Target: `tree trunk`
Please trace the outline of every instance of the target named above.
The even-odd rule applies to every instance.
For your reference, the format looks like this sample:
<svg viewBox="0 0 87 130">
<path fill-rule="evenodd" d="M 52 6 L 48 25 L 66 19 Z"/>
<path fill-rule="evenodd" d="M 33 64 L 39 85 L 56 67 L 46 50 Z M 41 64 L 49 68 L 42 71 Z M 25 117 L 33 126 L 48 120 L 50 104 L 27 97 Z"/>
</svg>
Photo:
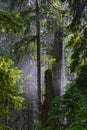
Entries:
<svg viewBox="0 0 87 130">
<path fill-rule="evenodd" d="M 15 9 L 16 0 L 10 0 L 9 3 L 9 9 L 10 11 L 14 11 Z"/>
<path fill-rule="evenodd" d="M 40 23 L 38 19 L 39 12 L 38 1 L 36 0 L 36 14 L 37 18 L 36 22 L 37 36 L 37 80 L 38 94 L 38 109 L 39 113 L 37 114 L 39 114 L 39 118 L 40 118 L 41 104 L 41 67 L 40 54 Z"/>
<path fill-rule="evenodd" d="M 53 52 L 53 56 L 55 59 L 55 63 L 53 67 L 53 82 L 54 92 L 55 96 L 61 95 L 63 87 L 64 78 L 62 77 L 64 76 L 63 71 L 63 30 L 61 26 L 56 24 L 58 23 L 56 21 L 55 23 L 54 38 L 54 45 Z"/>
<path fill-rule="evenodd" d="M 20 110 L 19 115 L 20 113 L 20 117 L 19 126 L 19 130 L 22 130 L 22 110 Z"/>
<path fill-rule="evenodd" d="M 54 96 L 53 88 L 52 77 L 52 70 L 48 69 L 47 69 L 45 73 L 45 90 L 46 92 L 44 96 L 44 101 L 42 107 L 42 127 L 45 128 L 47 126 L 48 114 L 51 102 Z"/>
</svg>

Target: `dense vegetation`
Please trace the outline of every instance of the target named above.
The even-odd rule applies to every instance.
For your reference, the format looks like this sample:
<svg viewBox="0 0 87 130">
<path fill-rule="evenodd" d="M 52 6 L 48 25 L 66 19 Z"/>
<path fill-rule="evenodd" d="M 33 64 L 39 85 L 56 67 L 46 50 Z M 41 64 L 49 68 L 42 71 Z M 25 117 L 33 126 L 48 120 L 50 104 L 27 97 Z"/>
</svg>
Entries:
<svg viewBox="0 0 87 130">
<path fill-rule="evenodd" d="M 87 83 L 86 81 L 87 77 L 86 71 L 87 72 L 86 53 L 87 50 L 86 45 L 86 23 L 86 6 L 87 2 L 85 1 L 68 1 L 70 13 L 71 16 L 72 14 L 72 18 L 71 21 L 66 30 L 69 38 L 66 46 L 71 49 L 70 66 L 70 71 L 75 75 L 72 82 L 67 85 L 66 86 L 66 90 L 64 95 L 59 97 L 56 97 L 53 101 L 52 106 L 49 112 L 48 119 L 48 127 L 45 129 L 50 130 L 58 130 L 62 129 L 67 130 L 77 130 L 81 129 L 82 130 L 86 130 L 87 128 L 86 122 L 87 118 L 86 116 L 87 108 L 86 102 L 87 102 L 86 97 L 87 99 L 87 92 L 86 94 L 87 88 L 86 89 Z"/>
<path fill-rule="evenodd" d="M 23 1 L 16 0 L 4 2 L 5 1 L 1 0 L 0 5 L 1 10 L 0 11 L 0 130 L 8 130 L 12 129 L 17 130 L 32 130 L 30 129 L 37 130 L 80 130 L 78 129 L 85 130 L 87 129 L 87 82 L 87 35 L 87 0 L 81 0 L 77 1 L 73 0 L 50 0 Z M 38 105 L 36 112 L 37 118 L 33 119 L 32 126 L 30 123 L 30 117 L 31 107 L 29 103 L 30 101 L 23 92 L 23 88 L 20 81 L 22 73 L 17 67 L 19 64 L 28 55 L 29 65 L 31 60 L 37 63 L 37 96 L 38 100 L 36 101 Z M 41 75 L 45 72 L 45 87 L 41 87 Z M 21 116 L 23 121 L 27 120 L 27 125 L 22 127 L 22 125 Z M 16 119 L 16 121 L 20 120 L 20 124 L 12 124 Z M 65 74 L 65 81 L 69 81 L 64 84 L 64 76 Z M 62 91 L 63 83 L 65 88 Z M 23 115 L 23 111 L 24 112 L 29 113 Z M 19 115 L 17 119 L 15 114 Z M 63 72 L 63 67 L 65 68 L 64 73 Z M 24 116 L 28 114 L 28 118 Z M 13 112 L 15 116 L 12 117 Z M 27 81 L 25 79 L 24 83 Z M 44 97 L 44 99 L 41 98 Z"/>
<path fill-rule="evenodd" d="M 6 129 L 8 128 L 4 125 L 7 125 L 8 120 L 8 116 L 10 113 L 10 109 L 18 109 L 22 108 L 24 98 L 23 100 L 23 98 L 18 95 L 20 94 L 19 91 L 20 87 L 17 86 L 17 80 L 20 78 L 19 73 L 20 75 L 20 70 L 17 69 L 19 68 L 14 68 L 12 67 L 13 63 L 11 60 L 6 58 L 0 57 L 0 128 L 1 130 Z"/>
</svg>

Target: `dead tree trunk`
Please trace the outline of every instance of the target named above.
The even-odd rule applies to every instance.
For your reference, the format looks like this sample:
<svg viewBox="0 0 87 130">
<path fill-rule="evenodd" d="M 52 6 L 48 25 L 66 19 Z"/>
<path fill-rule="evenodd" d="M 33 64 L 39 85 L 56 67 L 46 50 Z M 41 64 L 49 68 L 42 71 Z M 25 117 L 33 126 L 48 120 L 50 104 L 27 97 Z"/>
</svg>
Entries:
<svg viewBox="0 0 87 130">
<path fill-rule="evenodd" d="M 45 76 L 45 90 L 46 92 L 44 96 L 45 99 L 42 106 L 42 126 L 43 128 L 47 126 L 48 114 L 50 106 L 50 104 L 52 100 L 54 95 L 52 81 L 52 72 L 49 68 L 47 71 L 46 69 Z"/>
</svg>

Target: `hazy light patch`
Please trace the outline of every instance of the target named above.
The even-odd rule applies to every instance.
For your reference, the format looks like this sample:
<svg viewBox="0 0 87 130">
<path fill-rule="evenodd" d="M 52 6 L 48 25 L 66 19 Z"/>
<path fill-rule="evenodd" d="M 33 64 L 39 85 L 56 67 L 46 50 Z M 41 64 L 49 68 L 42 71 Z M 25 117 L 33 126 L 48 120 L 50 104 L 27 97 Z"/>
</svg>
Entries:
<svg viewBox="0 0 87 130">
<path fill-rule="evenodd" d="M 20 61 L 19 65 L 18 65 L 21 70 L 23 70 L 23 76 L 25 77 L 24 82 L 24 95 L 26 99 L 27 103 L 26 105 L 28 105 L 27 109 L 29 110 L 29 116 L 30 114 L 29 121 L 32 122 L 30 128 L 31 130 L 31 128 L 34 124 L 34 120 L 37 119 L 37 109 L 38 111 L 37 107 L 38 109 L 37 104 L 38 106 L 37 99 L 37 65 L 35 60 L 33 60 L 29 59 L 29 56 L 25 56 L 23 60 L 21 61 Z"/>
<path fill-rule="evenodd" d="M 26 97 L 29 98 L 34 97 L 37 93 L 37 69 L 36 62 L 34 60 L 30 60 L 28 56 L 26 56 L 22 62 L 21 60 L 21 63 L 19 65 L 20 69 L 24 71 L 22 72 L 25 74 L 22 74 L 26 77 L 28 78 L 25 78 L 24 83 L 24 92 Z"/>
<path fill-rule="evenodd" d="M 35 0 L 29 0 L 28 3 L 29 7 L 30 6 L 35 4 Z"/>
</svg>

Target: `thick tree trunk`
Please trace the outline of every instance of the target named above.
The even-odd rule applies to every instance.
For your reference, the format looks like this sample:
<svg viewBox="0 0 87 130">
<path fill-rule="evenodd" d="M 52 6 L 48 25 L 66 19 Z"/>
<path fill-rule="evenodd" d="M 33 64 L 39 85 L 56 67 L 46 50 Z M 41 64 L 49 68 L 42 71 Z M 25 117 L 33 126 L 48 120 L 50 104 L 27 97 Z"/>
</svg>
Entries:
<svg viewBox="0 0 87 130">
<path fill-rule="evenodd" d="M 37 18 L 36 22 L 37 36 L 37 80 L 38 94 L 38 109 L 39 113 L 37 114 L 39 114 L 39 118 L 40 118 L 41 104 L 41 67 L 40 54 L 40 23 L 38 19 L 39 12 L 38 1 L 39 0 L 36 0 L 36 14 Z"/>
<path fill-rule="evenodd" d="M 53 88 L 52 79 L 52 70 L 48 69 L 47 71 L 46 69 L 45 76 L 45 88 L 46 94 L 45 92 L 44 99 L 45 97 L 42 107 L 42 127 L 45 128 L 47 126 L 48 114 L 51 102 L 54 96 Z"/>
<path fill-rule="evenodd" d="M 55 60 L 55 65 L 53 67 L 53 82 L 54 92 L 55 96 L 61 95 L 63 87 L 64 78 L 62 77 L 64 76 L 63 71 L 63 31 L 61 26 L 57 25 L 56 21 L 55 23 L 55 27 L 54 36 L 54 42 L 53 55 L 56 61 Z"/>
</svg>

